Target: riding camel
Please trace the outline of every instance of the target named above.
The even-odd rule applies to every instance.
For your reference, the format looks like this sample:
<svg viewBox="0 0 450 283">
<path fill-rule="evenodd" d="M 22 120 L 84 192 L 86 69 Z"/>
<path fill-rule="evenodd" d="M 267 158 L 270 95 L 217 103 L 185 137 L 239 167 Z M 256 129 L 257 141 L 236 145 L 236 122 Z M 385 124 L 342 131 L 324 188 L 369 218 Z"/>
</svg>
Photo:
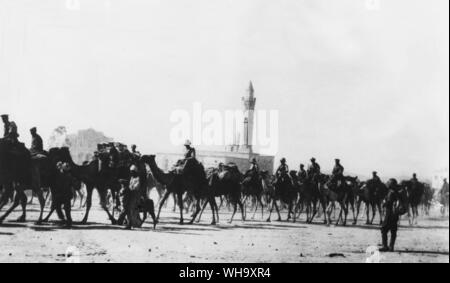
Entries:
<svg viewBox="0 0 450 283">
<path fill-rule="evenodd" d="M 381 224 L 383 220 L 383 213 L 382 204 L 388 192 L 388 188 L 384 183 L 371 179 L 366 182 L 361 183 L 360 189 L 354 191 L 356 198 L 356 207 L 357 214 L 355 223 L 356 225 L 359 218 L 361 203 L 364 202 L 366 209 L 366 225 L 372 225 L 376 215 L 376 211 L 378 210 Z M 370 207 L 372 211 L 372 217 L 369 216 L 370 212 Z"/>
<path fill-rule="evenodd" d="M 180 212 L 180 224 L 184 224 L 183 213 L 183 196 L 184 192 L 190 193 L 193 197 L 195 201 L 195 210 L 189 223 L 192 224 L 201 210 L 201 201 L 204 200 L 210 204 L 213 218 L 211 224 L 216 225 L 216 220 L 215 211 L 217 206 L 214 197 L 209 189 L 205 171 L 202 165 L 195 159 L 187 159 L 181 172 L 172 171 L 167 173 L 160 169 L 156 163 L 156 155 L 147 155 L 142 157 L 142 160 L 149 166 L 152 173 L 158 182 L 166 186 L 167 191 L 160 203 L 158 213 L 156 217 L 158 222 L 161 210 L 165 202 L 171 193 L 176 193 Z"/>
<path fill-rule="evenodd" d="M 8 203 L 9 199 L 15 192 L 14 201 L 10 208 L 6 211 L 4 215 L 0 217 L 0 225 L 20 204 L 22 208 L 22 215 L 16 220 L 23 223 L 26 219 L 27 198 L 24 190 L 31 190 L 38 196 L 40 207 L 40 214 L 37 223 L 41 223 L 45 204 L 45 201 L 41 187 L 48 187 L 48 169 L 50 165 L 47 158 L 41 159 L 33 159 L 29 150 L 21 143 L 14 144 L 4 139 L 0 139 L 0 185 L 5 189 L 0 199 L 0 210 Z"/>
<path fill-rule="evenodd" d="M 351 187 L 348 185 L 346 180 L 343 180 L 335 182 L 334 183 L 330 181 L 330 176 L 323 174 L 321 174 L 319 178 L 319 190 L 321 193 L 324 202 L 326 206 L 326 210 L 325 217 L 327 225 L 332 225 L 331 214 L 334 208 L 336 203 L 338 203 L 340 208 L 339 216 L 336 222 L 337 226 L 342 218 L 342 225 L 345 226 L 347 222 L 348 210 L 348 200 L 351 193 Z"/>
<path fill-rule="evenodd" d="M 243 204 L 241 200 L 241 174 L 239 170 L 235 164 L 223 165 L 223 169 L 220 173 L 216 168 L 210 168 L 207 173 L 208 183 L 211 192 L 214 197 L 223 197 L 227 198 L 233 207 L 233 212 L 231 218 L 228 222 L 231 224 L 239 206 L 242 214 L 242 221 L 245 221 L 245 212 Z M 206 207 L 207 203 L 205 202 L 202 208 L 202 210 L 199 216 L 198 221 L 200 221 L 200 218 L 203 212 Z M 216 207 L 217 217 L 217 221 L 219 221 L 218 207 Z"/>
<path fill-rule="evenodd" d="M 288 212 L 287 221 L 291 220 L 291 215 L 293 215 L 294 223 L 296 220 L 296 215 L 294 211 L 295 206 L 297 198 L 297 193 L 295 189 L 294 184 L 289 174 L 285 174 L 278 177 L 278 179 L 273 183 L 274 187 L 274 191 L 271 195 L 271 202 L 269 216 L 266 221 L 269 222 L 271 221 L 271 215 L 273 211 L 273 208 L 275 208 L 278 215 L 278 221 L 281 221 L 280 209 L 277 203 L 278 202 L 281 204 L 287 204 L 288 208 Z M 290 174 L 297 174 L 295 173 L 291 171 Z"/>
<path fill-rule="evenodd" d="M 409 180 L 405 180 L 400 183 L 400 186 L 404 187 L 406 189 L 408 197 L 408 204 L 409 202 L 408 211 L 408 216 L 409 224 L 412 225 L 417 225 L 418 221 L 417 219 L 419 214 L 418 210 L 418 206 L 420 205 L 424 191 L 424 187 L 425 189 L 424 183 L 416 181 Z"/>
</svg>

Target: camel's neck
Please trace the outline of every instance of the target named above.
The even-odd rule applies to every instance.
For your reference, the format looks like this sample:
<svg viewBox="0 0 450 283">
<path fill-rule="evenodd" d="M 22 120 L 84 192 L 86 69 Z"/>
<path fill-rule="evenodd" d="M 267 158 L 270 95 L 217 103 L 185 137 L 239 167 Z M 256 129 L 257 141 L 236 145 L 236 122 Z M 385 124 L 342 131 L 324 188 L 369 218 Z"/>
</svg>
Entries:
<svg viewBox="0 0 450 283">
<path fill-rule="evenodd" d="M 152 174 L 156 180 L 160 183 L 166 185 L 170 185 L 168 184 L 172 183 L 174 177 L 173 174 L 163 172 L 158 166 L 154 158 L 151 158 L 148 162 L 148 164 L 152 173 Z"/>
</svg>

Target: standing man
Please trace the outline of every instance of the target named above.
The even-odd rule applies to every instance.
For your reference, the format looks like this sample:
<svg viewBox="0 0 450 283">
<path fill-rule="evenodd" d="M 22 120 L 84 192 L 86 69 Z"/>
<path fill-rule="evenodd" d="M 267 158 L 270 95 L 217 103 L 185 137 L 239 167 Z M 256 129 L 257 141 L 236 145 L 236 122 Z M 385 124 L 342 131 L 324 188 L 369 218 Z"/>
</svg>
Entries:
<svg viewBox="0 0 450 283">
<path fill-rule="evenodd" d="M 37 135 L 37 129 L 38 128 L 34 127 L 30 129 L 30 132 L 32 137 L 32 141 L 30 150 L 32 155 L 37 155 L 35 154 L 43 153 L 43 142 L 41 137 L 38 133 Z"/>
<path fill-rule="evenodd" d="M 384 252 L 388 251 L 393 252 L 397 236 L 398 224 L 400 216 L 405 213 L 405 208 L 401 203 L 399 191 L 399 185 L 395 179 L 391 179 L 388 186 L 388 193 L 385 200 L 384 206 L 386 210 L 384 220 L 382 224 L 381 230 L 382 236 L 382 248 L 379 250 Z M 391 234 L 391 239 L 388 247 L 388 235 L 389 231 Z"/>
</svg>

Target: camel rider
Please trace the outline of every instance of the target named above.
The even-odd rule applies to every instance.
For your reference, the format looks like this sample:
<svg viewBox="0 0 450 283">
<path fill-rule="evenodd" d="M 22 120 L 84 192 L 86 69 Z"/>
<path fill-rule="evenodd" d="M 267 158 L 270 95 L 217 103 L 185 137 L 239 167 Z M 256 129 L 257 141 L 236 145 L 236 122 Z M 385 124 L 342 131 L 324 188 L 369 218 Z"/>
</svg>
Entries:
<svg viewBox="0 0 450 283">
<path fill-rule="evenodd" d="M 398 224 L 400 216 L 405 213 L 405 209 L 399 203 L 400 201 L 399 186 L 396 180 L 392 179 L 389 183 L 388 188 L 388 193 L 386 197 L 384 205 L 385 209 L 385 217 L 381 227 L 382 239 L 382 248 L 379 250 L 384 252 L 388 251 L 393 252 L 397 236 Z M 388 247 L 388 235 L 389 231 L 391 234 L 391 239 Z"/>
<path fill-rule="evenodd" d="M 258 166 L 256 158 L 252 158 L 250 162 L 250 164 L 251 164 L 248 172 L 252 174 L 258 174 L 259 170 L 259 166 Z"/>
<path fill-rule="evenodd" d="M 305 181 L 307 177 L 307 173 L 305 169 L 304 168 L 304 164 L 300 164 L 300 168 L 298 173 L 298 177 L 300 182 L 304 182 L 304 179 Z"/>
<path fill-rule="evenodd" d="M 42 154 L 44 152 L 43 147 L 43 142 L 41 137 L 38 133 L 37 135 L 37 129 L 38 128 L 34 127 L 30 129 L 30 132 L 32 137 L 32 141 L 30 151 L 32 155 Z"/>
<path fill-rule="evenodd" d="M 413 183 L 415 183 L 419 182 L 417 176 L 416 172 L 415 174 L 414 172 L 411 180 L 409 180 Z"/>
<path fill-rule="evenodd" d="M 343 176 L 344 171 L 344 167 L 341 165 L 340 160 L 341 159 L 335 159 L 335 164 L 333 170 L 332 169 L 331 183 L 337 185 L 339 181 L 343 182 L 344 180 L 344 174 Z"/>
<path fill-rule="evenodd" d="M 118 152 L 118 167 L 129 167 L 131 163 L 132 154 L 131 156 L 131 154 L 125 146 L 124 144 L 120 143 L 117 144 Z"/>
<path fill-rule="evenodd" d="M 312 180 L 315 176 L 317 176 L 321 174 L 321 169 L 319 164 L 317 163 L 315 158 L 314 157 L 310 159 L 311 163 L 310 165 L 309 165 L 307 173 L 308 173 L 308 178 Z"/>
<path fill-rule="evenodd" d="M 281 163 L 276 172 L 277 179 L 278 178 L 287 175 L 289 172 L 289 168 L 287 164 L 286 165 L 286 160 L 287 159 L 283 158 L 280 160 L 280 164 Z"/>
<path fill-rule="evenodd" d="M 131 153 L 133 156 L 134 157 L 138 159 L 141 157 L 141 153 L 135 149 L 137 149 L 137 147 L 134 143 L 132 146 L 131 144 Z"/>
<path fill-rule="evenodd" d="M 184 161 L 187 161 L 189 159 L 195 159 L 196 157 L 196 153 L 195 148 L 192 147 L 192 144 L 190 140 L 186 140 L 185 145 L 184 143 L 185 148 Z"/>
<path fill-rule="evenodd" d="M 9 121 L 9 116 L 7 115 L 1 115 L 2 120 L 4 124 L 4 137 L 5 139 L 10 141 L 13 143 L 18 143 L 18 139 L 19 135 L 17 132 L 17 126 L 15 122 L 13 121 Z"/>
</svg>

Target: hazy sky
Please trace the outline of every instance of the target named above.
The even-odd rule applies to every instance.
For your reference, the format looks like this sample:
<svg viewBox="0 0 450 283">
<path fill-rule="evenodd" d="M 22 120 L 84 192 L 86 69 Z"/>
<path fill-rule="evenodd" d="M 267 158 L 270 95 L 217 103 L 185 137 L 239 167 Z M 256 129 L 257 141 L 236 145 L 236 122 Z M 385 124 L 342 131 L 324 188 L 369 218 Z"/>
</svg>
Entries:
<svg viewBox="0 0 450 283">
<path fill-rule="evenodd" d="M 169 141 L 170 115 L 174 109 L 192 110 L 193 102 L 202 102 L 205 109 L 238 109 L 250 79 L 254 84 L 258 109 L 275 109 L 280 111 L 280 148 L 277 157 L 286 156 L 291 167 L 297 168 L 300 161 L 307 162 L 314 155 L 325 169 L 331 169 L 334 157 L 339 157 L 348 171 L 369 175 L 374 168 L 383 176 L 416 172 L 423 176 L 448 165 L 449 131 L 449 73 L 448 0 L 381 0 L 379 9 L 373 9 L 363 0 L 110 0 L 80 0 L 78 5 L 66 5 L 67 0 L 0 0 L 0 112 L 9 113 L 18 124 L 22 140 L 29 144 L 28 128 L 36 125 L 45 140 L 55 127 L 65 124 L 70 132 L 92 127 L 124 143 L 137 143 L 142 151 L 148 153 L 177 150 Z"/>
</svg>

